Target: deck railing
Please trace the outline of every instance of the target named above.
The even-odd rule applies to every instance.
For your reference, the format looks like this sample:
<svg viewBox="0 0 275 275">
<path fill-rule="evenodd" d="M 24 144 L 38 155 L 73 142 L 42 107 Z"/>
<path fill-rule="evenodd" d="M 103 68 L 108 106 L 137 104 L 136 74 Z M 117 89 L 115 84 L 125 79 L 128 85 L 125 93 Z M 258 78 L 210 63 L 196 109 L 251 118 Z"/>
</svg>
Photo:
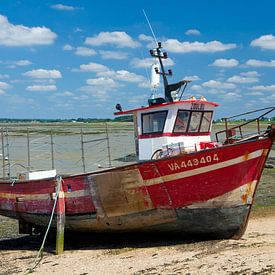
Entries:
<svg viewBox="0 0 275 275">
<path fill-rule="evenodd" d="M 234 139 L 238 138 L 239 139 L 243 139 L 247 136 L 244 132 L 244 130 L 243 130 L 245 126 L 254 123 L 252 122 L 256 122 L 257 126 L 255 130 L 255 135 L 260 135 L 262 132 L 260 128 L 260 120 L 266 116 L 268 114 L 274 111 L 275 107 L 268 107 L 266 108 L 258 109 L 253 111 L 247 112 L 232 116 L 228 117 L 222 118 L 225 124 L 225 129 L 220 131 L 216 132 L 215 136 L 217 142 L 221 142 L 219 136 L 224 133 L 225 137 L 225 142 L 229 143 Z M 229 122 L 230 120 L 257 113 L 260 113 L 258 112 L 263 112 L 258 116 L 245 122 L 235 126 L 229 127 Z M 236 128 L 239 132 L 239 136 L 236 136 Z"/>
<path fill-rule="evenodd" d="M 57 124 L 45 125 L 46 124 L 33 125 L 17 124 L 1 125 L 0 130 L 1 139 L 0 150 L 0 178 L 9 179 L 16 177 L 23 172 L 38 170 L 45 170 L 56 169 L 59 174 L 72 174 L 97 170 L 110 167 L 123 165 L 127 161 L 135 161 L 135 152 L 132 124 L 118 125 L 114 123 L 101 123 L 97 124 L 69 125 L 62 126 Z"/>
</svg>

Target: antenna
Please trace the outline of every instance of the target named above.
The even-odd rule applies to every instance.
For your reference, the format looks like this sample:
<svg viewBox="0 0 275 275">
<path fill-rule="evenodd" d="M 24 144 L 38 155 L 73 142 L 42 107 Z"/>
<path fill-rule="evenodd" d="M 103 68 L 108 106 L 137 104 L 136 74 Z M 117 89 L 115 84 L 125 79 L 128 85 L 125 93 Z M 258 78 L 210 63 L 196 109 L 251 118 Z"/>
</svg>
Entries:
<svg viewBox="0 0 275 275">
<path fill-rule="evenodd" d="M 158 44 L 158 42 L 155 35 L 151 25 L 148 18 L 144 9 L 142 10 L 143 12 L 145 17 L 150 29 L 156 44 L 157 46 Z"/>
</svg>

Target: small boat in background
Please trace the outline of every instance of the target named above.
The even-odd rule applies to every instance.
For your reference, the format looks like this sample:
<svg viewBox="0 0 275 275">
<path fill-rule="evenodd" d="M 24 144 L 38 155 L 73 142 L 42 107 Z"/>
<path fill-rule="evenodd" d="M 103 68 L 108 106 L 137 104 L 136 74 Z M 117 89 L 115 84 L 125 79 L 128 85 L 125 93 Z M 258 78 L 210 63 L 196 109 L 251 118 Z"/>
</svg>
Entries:
<svg viewBox="0 0 275 275">
<path fill-rule="evenodd" d="M 62 177 L 62 188 L 64 192 L 65 210 L 65 226 L 66 230 L 89 232 L 179 232 L 185 235 L 196 234 L 214 238 L 240 238 L 245 231 L 258 184 L 270 150 L 275 138 L 275 125 L 271 125 L 263 132 L 258 126 L 255 133 L 249 134 L 242 131 L 249 122 L 230 128 L 225 118 L 225 129 L 216 133 L 216 141 L 210 139 L 214 108 L 219 104 L 205 100 L 204 96 L 199 99 L 194 98 L 182 99 L 183 92 L 190 81 L 185 80 L 169 85 L 166 76 L 172 74 L 171 70 L 165 72 L 162 59 L 167 59 L 167 55 L 159 42 L 157 48 L 149 52 L 157 61 L 152 72 L 154 85 L 158 85 L 157 75 L 162 75 L 164 86 L 164 97 L 154 97 L 148 100 L 148 106 L 125 111 L 117 103 L 118 115 L 133 115 L 134 121 L 136 154 L 139 159 L 136 163 L 120 167 Z M 42 171 L 35 174 L 28 173 L 15 180 L 0 180 L 0 214 L 18 220 L 20 233 L 31 233 L 34 228 L 43 228 L 48 225 L 56 194 L 56 186 L 55 171 Z M 253 120 L 259 126 L 260 118 L 273 111 L 275 106 L 256 111 L 263 111 L 262 115 Z"/>
</svg>

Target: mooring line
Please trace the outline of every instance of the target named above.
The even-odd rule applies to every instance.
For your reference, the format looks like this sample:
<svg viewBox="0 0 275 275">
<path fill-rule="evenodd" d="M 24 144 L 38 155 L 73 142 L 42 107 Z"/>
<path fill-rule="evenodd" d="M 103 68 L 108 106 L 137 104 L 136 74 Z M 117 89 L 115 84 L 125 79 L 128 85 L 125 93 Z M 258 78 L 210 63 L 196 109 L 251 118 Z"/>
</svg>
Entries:
<svg viewBox="0 0 275 275">
<path fill-rule="evenodd" d="M 43 254 L 45 242 L 51 225 L 56 207 L 57 202 L 58 200 L 62 182 L 63 181 L 61 176 L 57 176 L 56 179 L 57 182 L 56 195 L 54 202 L 53 208 L 51 214 L 51 215 L 47 229 L 44 236 L 43 241 L 36 257 L 34 263 L 33 267 L 27 268 L 23 275 L 26 275 L 32 273 L 39 264 L 43 258 Z"/>
</svg>

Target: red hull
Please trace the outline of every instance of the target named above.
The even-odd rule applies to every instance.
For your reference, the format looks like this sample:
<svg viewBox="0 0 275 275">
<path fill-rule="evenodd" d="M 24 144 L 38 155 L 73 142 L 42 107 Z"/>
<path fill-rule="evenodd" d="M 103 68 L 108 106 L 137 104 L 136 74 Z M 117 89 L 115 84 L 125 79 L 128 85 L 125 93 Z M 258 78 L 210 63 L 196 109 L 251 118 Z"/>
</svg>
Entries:
<svg viewBox="0 0 275 275">
<path fill-rule="evenodd" d="M 272 145 L 272 138 L 265 138 L 205 150 L 190 154 L 136 164 L 94 173 L 90 173 L 73 176 L 64 177 L 63 188 L 65 195 L 66 227 L 73 230 L 88 231 L 142 231 L 175 230 L 184 233 L 202 233 L 225 237 L 240 236 L 244 230 L 257 186 L 269 151 Z M 53 206 L 53 199 L 55 192 L 55 180 L 37 180 L 26 182 L 0 182 L 0 214 L 15 218 L 33 225 L 46 226 Z"/>
</svg>

